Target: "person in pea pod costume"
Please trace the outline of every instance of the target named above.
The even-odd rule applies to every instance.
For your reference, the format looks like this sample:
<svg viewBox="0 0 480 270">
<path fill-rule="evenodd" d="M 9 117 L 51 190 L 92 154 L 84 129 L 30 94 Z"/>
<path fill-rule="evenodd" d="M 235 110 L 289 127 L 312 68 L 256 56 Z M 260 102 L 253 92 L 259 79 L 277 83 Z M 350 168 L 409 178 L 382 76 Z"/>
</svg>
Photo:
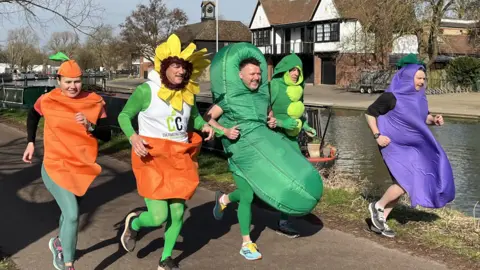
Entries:
<svg viewBox="0 0 480 270">
<path fill-rule="evenodd" d="M 301 60 L 297 55 L 292 53 L 281 60 L 276 66 L 270 83 L 271 103 L 272 112 L 277 121 L 277 128 L 275 129 L 291 146 L 300 151 L 300 148 L 297 140 L 298 136 L 302 129 L 316 137 L 316 130 L 309 126 L 304 116 L 305 108 L 303 101 L 304 87 L 303 65 Z"/>
<path fill-rule="evenodd" d="M 309 214 L 317 204 L 323 193 L 323 184 L 322 179 L 315 167 L 298 151 L 290 146 L 288 142 L 277 132 L 272 130 L 276 125 L 276 118 L 269 116 L 270 100 L 267 71 L 267 64 L 263 54 L 254 44 L 241 42 L 229 45 L 223 48 L 215 55 L 210 68 L 211 88 L 213 104 L 204 116 L 211 126 L 220 130 L 225 134 L 220 137 L 236 187 L 235 191 L 225 194 L 220 191 L 216 192 L 213 213 L 215 219 L 221 220 L 228 205 L 232 203 L 238 203 L 238 217 L 242 242 L 240 253 L 246 260 L 257 260 L 262 258 L 262 254 L 250 237 L 250 230 L 252 217 L 251 208 L 254 195 L 275 209 L 289 216 L 303 216 Z"/>
</svg>

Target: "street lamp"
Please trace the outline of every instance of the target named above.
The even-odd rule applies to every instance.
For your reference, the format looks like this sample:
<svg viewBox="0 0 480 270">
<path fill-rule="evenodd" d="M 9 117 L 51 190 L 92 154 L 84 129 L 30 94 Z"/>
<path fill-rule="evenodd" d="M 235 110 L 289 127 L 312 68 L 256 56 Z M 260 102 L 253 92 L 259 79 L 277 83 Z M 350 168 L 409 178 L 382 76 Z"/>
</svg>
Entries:
<svg viewBox="0 0 480 270">
<path fill-rule="evenodd" d="M 218 30 L 218 19 L 219 15 L 218 10 L 218 0 L 215 0 L 215 4 L 216 12 L 215 10 L 216 18 L 216 52 L 218 52 L 218 41 L 219 37 Z"/>
</svg>

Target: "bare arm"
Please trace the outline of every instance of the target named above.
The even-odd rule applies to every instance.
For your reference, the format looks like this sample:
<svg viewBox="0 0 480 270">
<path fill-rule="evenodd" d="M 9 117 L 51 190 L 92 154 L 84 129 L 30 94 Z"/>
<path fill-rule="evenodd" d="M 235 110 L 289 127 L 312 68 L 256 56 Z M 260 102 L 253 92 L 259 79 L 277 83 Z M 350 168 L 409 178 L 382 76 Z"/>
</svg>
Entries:
<svg viewBox="0 0 480 270">
<path fill-rule="evenodd" d="M 239 131 L 237 130 L 237 126 L 229 128 L 226 128 L 219 124 L 216 120 L 217 119 L 223 114 L 223 111 L 221 107 L 215 104 L 211 106 L 211 107 L 207 112 L 204 117 L 205 121 L 207 121 L 209 125 L 220 131 L 220 132 L 224 134 L 219 134 L 225 136 L 230 139 L 233 140 L 237 139 L 239 135 Z"/>
<path fill-rule="evenodd" d="M 216 121 L 223 113 L 223 112 L 222 108 L 215 104 L 210 107 L 210 108 L 207 112 L 204 117 L 205 121 L 207 121 L 209 125 L 224 132 L 225 132 L 226 129 Z"/>
<path fill-rule="evenodd" d="M 373 134 L 375 134 L 380 133 L 377 125 L 377 121 L 376 117 L 366 114 L 365 115 L 367 123 Z"/>
<path fill-rule="evenodd" d="M 426 122 L 427 125 L 431 125 L 435 124 L 435 119 L 433 115 L 429 114 L 428 114 L 425 122 Z"/>
</svg>

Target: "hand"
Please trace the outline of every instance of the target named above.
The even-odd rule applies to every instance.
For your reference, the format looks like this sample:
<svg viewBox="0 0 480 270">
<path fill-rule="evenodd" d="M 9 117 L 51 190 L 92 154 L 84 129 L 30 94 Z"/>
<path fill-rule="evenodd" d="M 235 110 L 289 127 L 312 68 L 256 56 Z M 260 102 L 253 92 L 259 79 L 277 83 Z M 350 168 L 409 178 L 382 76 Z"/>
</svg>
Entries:
<svg viewBox="0 0 480 270">
<path fill-rule="evenodd" d="M 434 118 L 434 124 L 438 126 L 442 126 L 444 123 L 443 116 L 441 115 L 436 115 Z"/>
<path fill-rule="evenodd" d="M 317 136 L 317 132 L 316 129 L 313 128 L 309 126 L 307 122 L 305 122 L 303 126 L 303 129 L 308 133 L 310 134 L 306 134 L 312 137 L 313 137 Z"/>
<path fill-rule="evenodd" d="M 268 119 L 267 123 L 269 127 L 269 128 L 273 129 L 276 128 L 277 124 L 277 121 L 275 117 L 271 116 L 270 116 L 266 119 Z"/>
<path fill-rule="evenodd" d="M 384 147 L 385 147 L 391 143 L 390 138 L 386 136 L 380 135 L 376 140 L 379 146 Z"/>
<path fill-rule="evenodd" d="M 296 128 L 298 124 L 296 120 L 292 118 L 288 117 L 287 119 L 282 120 L 278 119 L 277 121 L 277 125 L 285 129 L 292 130 Z"/>
<path fill-rule="evenodd" d="M 86 118 L 84 114 L 80 112 L 75 115 L 75 120 L 76 118 L 77 123 L 81 124 L 86 128 L 88 129 L 89 123 Z"/>
<path fill-rule="evenodd" d="M 214 133 L 215 133 L 213 129 L 210 125 L 206 124 L 203 126 L 201 131 L 204 133 L 208 133 L 208 134 L 207 138 L 203 139 L 206 141 L 210 141 L 209 140 L 213 139 L 214 135 Z"/>
<path fill-rule="evenodd" d="M 239 135 L 239 131 L 237 130 L 238 126 L 234 126 L 234 127 L 226 129 L 224 132 L 225 132 L 225 136 L 230 139 L 233 140 L 237 139 Z"/>
<path fill-rule="evenodd" d="M 137 134 L 135 134 L 130 137 L 130 141 L 132 145 L 132 147 L 135 153 L 140 157 L 144 157 L 148 155 L 148 152 L 145 146 L 146 145 L 148 145 L 148 143 L 144 140 Z"/>
<path fill-rule="evenodd" d="M 34 152 L 34 143 L 32 142 L 30 142 L 28 143 L 23 155 L 23 161 L 26 163 L 32 163 L 32 159 Z"/>
</svg>

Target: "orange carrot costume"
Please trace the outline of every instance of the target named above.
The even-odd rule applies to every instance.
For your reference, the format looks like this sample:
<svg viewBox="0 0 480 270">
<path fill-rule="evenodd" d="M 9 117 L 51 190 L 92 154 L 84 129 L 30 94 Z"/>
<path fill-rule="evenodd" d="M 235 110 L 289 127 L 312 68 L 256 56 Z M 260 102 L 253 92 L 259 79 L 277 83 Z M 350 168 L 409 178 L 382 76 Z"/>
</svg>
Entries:
<svg viewBox="0 0 480 270">
<path fill-rule="evenodd" d="M 63 95 L 60 89 L 57 88 L 46 94 L 39 100 L 42 113 L 45 119 L 44 130 L 44 146 L 45 150 L 44 159 L 44 165 L 48 174 L 56 184 L 78 196 L 83 196 L 92 182 L 101 173 L 101 168 L 96 162 L 98 151 L 98 146 L 97 139 L 92 136 L 83 126 L 75 121 L 75 114 L 79 112 L 83 113 L 89 122 L 96 124 L 101 114 L 104 104 L 102 97 L 94 93 L 86 93 L 76 98 L 71 98 Z"/>
<path fill-rule="evenodd" d="M 77 63 L 60 52 L 49 58 L 54 60 L 64 61 L 59 70 L 60 79 L 62 88 L 57 88 L 39 98 L 28 115 L 27 124 L 29 145 L 26 150 L 31 149 L 38 124 L 42 115 L 44 116 L 44 152 L 43 165 L 41 171 L 42 179 L 47 189 L 54 198 L 61 211 L 59 236 L 51 238 L 49 242 L 49 248 L 54 257 L 53 264 L 56 269 L 64 269 L 66 263 L 74 263 L 77 239 L 79 209 L 77 197 L 84 195 L 94 179 L 100 174 L 101 168 L 96 162 L 98 151 L 97 138 L 103 141 L 110 140 L 111 132 L 106 119 L 99 119 L 106 117 L 103 98 L 95 93 L 84 92 L 79 89 L 80 85 L 76 82 L 83 73 Z M 77 122 L 77 113 L 82 113 L 88 122 L 96 125 L 94 129 L 89 123 L 88 128 Z M 76 89 L 63 86 L 74 82 Z M 77 93 L 76 97 L 69 93 Z"/>
<path fill-rule="evenodd" d="M 138 193 L 143 197 L 151 199 L 170 199 L 175 198 L 188 200 L 192 197 L 199 183 L 197 156 L 199 154 L 202 142 L 201 136 L 196 133 L 189 133 L 189 139 L 190 143 L 176 142 L 170 140 L 141 136 L 148 144 L 147 148 L 150 155 L 140 159 L 132 150 L 132 168 L 137 180 Z"/>
</svg>

